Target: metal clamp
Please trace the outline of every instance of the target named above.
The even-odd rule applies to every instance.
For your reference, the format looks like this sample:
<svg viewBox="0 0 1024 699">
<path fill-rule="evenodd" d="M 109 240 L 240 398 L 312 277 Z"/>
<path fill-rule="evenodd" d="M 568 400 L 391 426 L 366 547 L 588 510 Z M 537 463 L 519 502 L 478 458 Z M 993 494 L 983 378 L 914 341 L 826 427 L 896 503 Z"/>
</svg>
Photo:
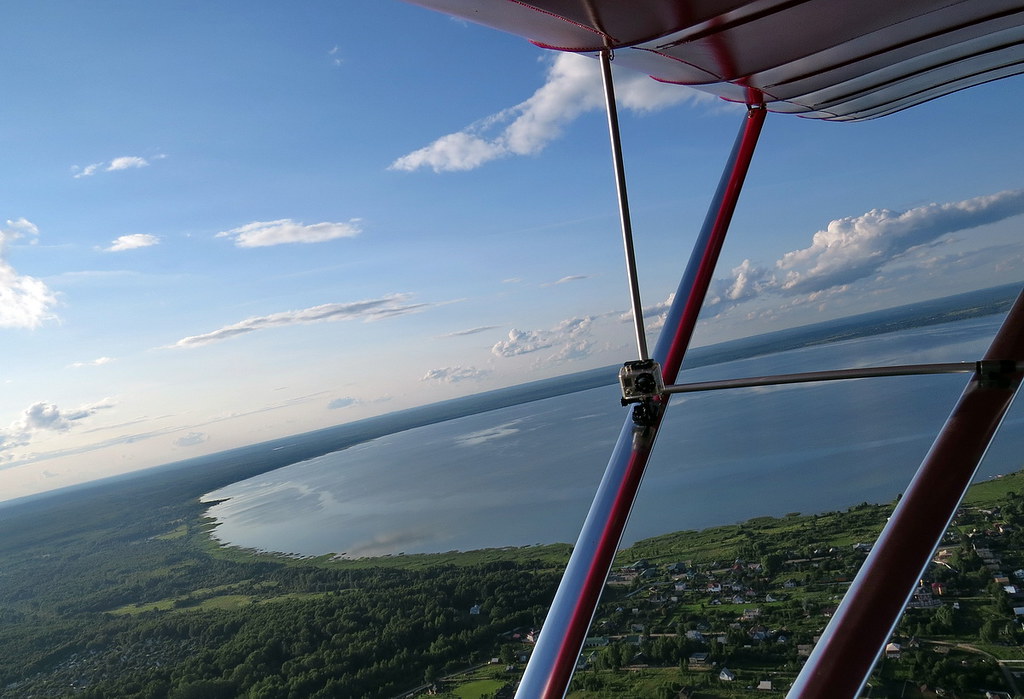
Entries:
<svg viewBox="0 0 1024 699">
<path fill-rule="evenodd" d="M 976 368 L 975 373 L 980 385 L 984 387 L 1010 389 L 1013 385 L 1013 375 L 1019 373 L 1022 369 L 1015 360 L 981 360 L 976 362 Z"/>
</svg>

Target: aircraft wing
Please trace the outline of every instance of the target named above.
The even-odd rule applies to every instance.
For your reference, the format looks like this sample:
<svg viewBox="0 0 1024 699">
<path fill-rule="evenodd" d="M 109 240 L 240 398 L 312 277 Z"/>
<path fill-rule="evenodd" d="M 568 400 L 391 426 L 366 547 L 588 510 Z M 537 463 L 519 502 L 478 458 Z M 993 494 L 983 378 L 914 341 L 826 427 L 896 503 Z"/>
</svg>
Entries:
<svg viewBox="0 0 1024 699">
<path fill-rule="evenodd" d="M 540 47 L 589 54 L 612 48 L 616 64 L 649 74 L 656 80 L 694 87 L 733 101 L 753 103 L 763 100 L 769 110 L 834 121 L 859 121 L 883 116 L 965 88 L 1024 72 L 1024 4 L 1018 0 L 721 0 L 533 0 L 409 0 L 417 4 L 527 38 Z"/>
</svg>

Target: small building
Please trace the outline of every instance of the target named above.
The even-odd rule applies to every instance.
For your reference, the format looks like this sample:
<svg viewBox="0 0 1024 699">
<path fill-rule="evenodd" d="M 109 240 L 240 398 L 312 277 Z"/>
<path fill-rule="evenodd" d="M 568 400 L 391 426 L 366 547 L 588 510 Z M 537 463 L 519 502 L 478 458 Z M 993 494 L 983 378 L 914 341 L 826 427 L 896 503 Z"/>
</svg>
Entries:
<svg viewBox="0 0 1024 699">
<path fill-rule="evenodd" d="M 710 658 L 710 654 L 705 652 L 695 653 L 690 656 L 688 662 L 688 666 L 690 670 L 707 670 L 711 668 Z"/>
<path fill-rule="evenodd" d="M 758 683 L 756 690 L 769 691 L 773 691 L 773 683 L 769 680 L 763 680 Z"/>
<path fill-rule="evenodd" d="M 727 682 L 735 681 L 736 677 L 735 673 L 727 668 L 723 667 L 719 674 L 719 679 L 722 681 L 729 681 Z"/>
<path fill-rule="evenodd" d="M 893 642 L 889 642 L 885 648 L 885 655 L 886 659 L 890 659 L 899 660 L 901 656 L 901 651 L 902 649 L 900 644 Z"/>
</svg>

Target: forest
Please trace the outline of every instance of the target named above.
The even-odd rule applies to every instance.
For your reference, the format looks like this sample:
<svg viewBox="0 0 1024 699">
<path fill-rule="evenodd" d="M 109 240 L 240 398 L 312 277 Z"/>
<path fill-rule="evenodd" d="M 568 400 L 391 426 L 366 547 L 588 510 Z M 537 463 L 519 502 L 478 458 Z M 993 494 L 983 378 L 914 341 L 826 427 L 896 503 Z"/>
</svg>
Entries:
<svg viewBox="0 0 1024 699">
<path fill-rule="evenodd" d="M 164 472 L 155 477 L 107 484 L 0 510 L 0 697 L 152 697 L 399 697 L 434 691 L 454 697 L 499 696 L 515 685 L 571 549 L 560 545 L 363 559 L 297 558 L 224 547 L 217 543 L 196 492 L 210 484 L 201 480 L 184 489 L 179 478 Z M 641 541 L 619 553 L 570 695 L 579 698 L 647 696 L 762 697 L 764 681 L 784 692 L 893 507 L 863 503 L 845 511 L 766 517 L 701 531 L 679 532 Z M 921 602 L 907 612 L 893 640 L 903 646 L 901 659 L 886 658 L 875 673 L 877 696 L 939 696 L 967 696 L 981 688 L 1015 692 L 1009 663 L 1024 661 L 1023 632 L 1015 608 L 1024 606 L 1024 593 L 1014 585 L 1024 573 L 1024 475 L 1016 474 L 973 486 L 922 585 Z"/>
<path fill-rule="evenodd" d="M 205 506 L 166 490 L 161 500 L 140 501 L 115 484 L 66 499 L 57 509 L 40 505 L 4 513 L 0 560 L 0 696 L 163 697 L 387 697 L 497 653 L 504 633 L 540 623 L 556 582 L 565 547 L 467 554 L 456 564 L 447 556 L 344 562 L 316 559 L 301 560 L 220 549 L 208 536 L 209 523 L 201 519 Z"/>
</svg>

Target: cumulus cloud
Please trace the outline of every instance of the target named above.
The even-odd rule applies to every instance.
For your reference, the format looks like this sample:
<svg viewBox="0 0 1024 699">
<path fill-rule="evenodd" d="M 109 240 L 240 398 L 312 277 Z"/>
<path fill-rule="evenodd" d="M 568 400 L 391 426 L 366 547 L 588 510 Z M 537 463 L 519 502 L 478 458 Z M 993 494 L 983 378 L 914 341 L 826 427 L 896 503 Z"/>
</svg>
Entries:
<svg viewBox="0 0 1024 699">
<path fill-rule="evenodd" d="M 172 347 L 192 347 L 205 345 L 265 329 L 322 322 L 362 319 L 367 321 L 414 313 L 426 307 L 430 304 L 420 303 L 416 304 L 406 303 L 411 296 L 407 294 L 391 294 L 381 298 L 347 303 L 337 303 L 325 304 L 299 310 L 286 311 L 263 316 L 257 316 L 200 335 L 185 337 L 175 343 Z"/>
<path fill-rule="evenodd" d="M 550 63 L 545 84 L 524 102 L 483 119 L 458 132 L 443 136 L 429 145 L 399 158 L 392 163 L 391 169 L 407 171 L 429 168 L 436 172 L 472 170 L 492 160 L 514 155 L 530 155 L 538 153 L 559 136 L 567 125 L 586 112 L 604 108 L 604 98 L 598 61 L 577 54 L 559 53 Z M 660 83 L 638 73 L 630 73 L 616 76 L 616 96 L 620 106 L 638 112 L 657 110 L 689 100 L 708 98 L 694 90 Z"/>
<path fill-rule="evenodd" d="M 147 160 L 138 156 L 121 156 L 108 161 L 103 161 L 95 163 L 82 167 L 75 166 L 72 170 L 74 178 L 79 178 L 92 176 L 99 172 L 110 172 L 131 169 L 143 168 L 150 164 Z"/>
<path fill-rule="evenodd" d="M 150 234 L 129 234 L 121 236 L 114 240 L 110 246 L 104 250 L 111 252 L 116 252 L 152 246 L 159 244 L 160 240 L 158 237 Z"/>
<path fill-rule="evenodd" d="M 467 380 L 478 380 L 490 374 L 490 371 L 478 369 L 474 367 L 468 367 L 456 366 L 428 370 L 420 381 L 436 381 L 448 383 L 455 383 Z"/>
<path fill-rule="evenodd" d="M 138 168 L 146 167 L 150 164 L 143 158 L 136 156 L 125 156 L 114 158 L 107 167 L 107 171 L 113 171 Z"/>
<path fill-rule="evenodd" d="M 324 222 L 308 225 L 288 219 L 264 222 L 253 222 L 230 230 L 217 233 L 215 237 L 227 237 L 233 239 L 236 246 L 246 248 L 271 246 L 292 243 L 318 243 L 341 238 L 353 237 L 361 233 L 360 219 L 352 219 L 347 222 Z"/>
<path fill-rule="evenodd" d="M 905 258 L 910 252 L 942 244 L 949 234 L 993 223 L 1024 213 L 1024 190 L 1013 190 L 945 204 L 934 203 L 901 212 L 884 209 L 874 209 L 862 215 L 834 220 L 823 230 L 814 233 L 809 246 L 786 253 L 771 266 L 757 266 L 747 259 L 733 270 L 729 278 L 716 280 L 706 303 L 706 313 L 719 313 L 737 304 L 768 294 L 795 297 L 813 298 L 822 293 L 844 288 L 852 283 L 875 276 L 888 264 Z"/>
<path fill-rule="evenodd" d="M 190 432 L 174 441 L 175 446 L 184 447 L 194 446 L 206 442 L 209 436 L 201 432 Z"/>
<path fill-rule="evenodd" d="M 76 362 L 69 365 L 70 368 L 80 368 L 92 366 L 101 366 L 114 361 L 113 358 L 103 356 L 90 361 L 80 362 Z"/>
<path fill-rule="evenodd" d="M 7 220 L 5 228 L 0 228 L 0 327 L 11 327 L 34 328 L 53 316 L 49 310 L 56 302 L 56 298 L 52 291 L 40 280 L 30 276 L 18 274 L 7 260 L 7 250 L 10 243 L 18 239 L 29 238 L 34 242 L 39 232 L 37 226 L 24 218 L 14 220 Z"/>
<path fill-rule="evenodd" d="M 42 433 L 60 433 L 69 431 L 79 422 L 92 416 L 102 410 L 111 408 L 115 405 L 108 398 L 96 403 L 89 404 L 70 410 L 65 410 L 52 403 L 41 401 L 34 403 L 23 411 L 21 417 L 5 429 L 0 429 L 0 451 L 27 445 L 37 436 Z M 9 460 L 9 456 L 3 460 Z"/>
<path fill-rule="evenodd" d="M 493 346 L 491 352 L 496 356 L 506 358 L 527 354 L 554 347 L 557 351 L 549 358 L 555 361 L 580 358 L 589 353 L 592 344 L 587 340 L 593 321 L 592 315 L 581 318 L 574 318 L 563 321 L 552 330 L 522 330 L 513 328 L 509 331 L 507 339 L 500 341 Z"/>
</svg>

